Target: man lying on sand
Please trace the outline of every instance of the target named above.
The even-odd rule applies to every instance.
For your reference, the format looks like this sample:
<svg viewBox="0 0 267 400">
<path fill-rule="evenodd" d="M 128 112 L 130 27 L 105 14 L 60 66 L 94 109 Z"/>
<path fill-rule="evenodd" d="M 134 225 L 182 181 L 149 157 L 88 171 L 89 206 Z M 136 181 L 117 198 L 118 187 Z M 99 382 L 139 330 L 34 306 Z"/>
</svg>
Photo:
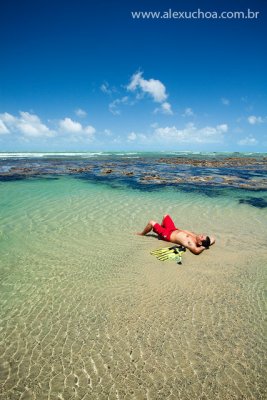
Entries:
<svg viewBox="0 0 267 400">
<path fill-rule="evenodd" d="M 155 221 L 150 220 L 147 225 L 142 232 L 138 233 L 140 235 L 145 235 L 153 229 L 154 232 L 158 234 L 159 238 L 177 244 L 181 245 L 189 249 L 193 253 L 197 255 L 206 249 L 211 245 L 215 243 L 215 238 L 207 236 L 203 234 L 198 235 L 192 232 L 180 229 L 176 227 L 173 221 L 169 215 L 164 215 L 161 225 Z"/>
</svg>

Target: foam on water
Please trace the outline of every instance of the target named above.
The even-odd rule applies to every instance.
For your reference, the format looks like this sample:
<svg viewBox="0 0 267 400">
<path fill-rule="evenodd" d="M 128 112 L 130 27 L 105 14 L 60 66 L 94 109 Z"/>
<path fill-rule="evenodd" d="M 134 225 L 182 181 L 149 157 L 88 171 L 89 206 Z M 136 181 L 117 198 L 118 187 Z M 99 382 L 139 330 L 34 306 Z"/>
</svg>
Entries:
<svg viewBox="0 0 267 400">
<path fill-rule="evenodd" d="M 166 155 L 171 156 L 175 155 L 177 156 L 181 155 L 185 156 L 186 155 L 190 156 L 195 155 L 206 157 L 221 157 L 236 156 L 240 157 L 259 156 L 265 156 L 267 153 L 263 153 L 241 152 L 243 153 L 235 152 L 203 152 L 181 151 L 168 151 L 146 152 L 135 152 L 131 151 L 117 152 L 109 152 L 105 151 L 93 152 L 80 152 L 75 152 L 0 152 L 0 159 L 17 158 L 34 158 L 67 157 L 76 157 L 87 158 L 99 156 L 138 156 L 142 157 L 143 156 L 149 157 Z"/>
<path fill-rule="evenodd" d="M 88 158 L 97 156 L 101 156 L 103 154 L 108 155 L 112 153 L 94 152 L 10 152 L 2 153 L 4 152 L 0 153 L 0 159 L 17 158 L 17 159 L 24 158 L 43 158 L 64 157 L 79 157 L 83 158 L 84 157 Z"/>
<path fill-rule="evenodd" d="M 260 399 L 265 397 L 264 330 L 264 285 L 266 258 L 266 210 L 239 203 L 239 192 L 233 192 L 233 196 L 207 197 L 200 193 L 178 192 L 169 188 L 159 191 L 147 192 L 91 183 L 67 177 L 56 180 L 17 181 L 0 184 L 0 279 L 1 283 L 0 300 L 1 319 L 0 326 L 0 399 L 7 399 L 124 399 Z M 170 213 L 181 228 L 214 234 L 217 240 L 216 245 L 198 257 L 186 252 L 181 267 L 172 262 L 161 263 L 149 254 L 150 250 L 167 245 L 152 236 L 142 237 L 132 234 L 143 228 L 149 218 L 159 219 L 166 213 Z"/>
</svg>

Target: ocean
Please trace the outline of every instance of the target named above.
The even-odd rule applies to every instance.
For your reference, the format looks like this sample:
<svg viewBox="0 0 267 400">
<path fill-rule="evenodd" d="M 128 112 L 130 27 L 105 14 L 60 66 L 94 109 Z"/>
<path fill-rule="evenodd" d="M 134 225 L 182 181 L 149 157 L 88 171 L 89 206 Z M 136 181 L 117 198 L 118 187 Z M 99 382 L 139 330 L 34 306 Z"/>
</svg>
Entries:
<svg viewBox="0 0 267 400">
<path fill-rule="evenodd" d="M 264 294 L 266 283 L 267 173 L 266 154 L 244 153 L 202 153 L 176 152 L 170 153 L 101 152 L 97 153 L 0 153 L 0 399 L 183 399 L 266 399 L 266 343 L 264 325 L 266 298 Z M 215 236 L 216 244 L 197 257 L 186 250 L 180 266 L 174 261 L 159 262 L 150 252 L 168 244 L 157 239 L 153 233 L 145 237 L 135 235 L 152 219 L 160 221 L 168 212 L 180 228 Z"/>
</svg>

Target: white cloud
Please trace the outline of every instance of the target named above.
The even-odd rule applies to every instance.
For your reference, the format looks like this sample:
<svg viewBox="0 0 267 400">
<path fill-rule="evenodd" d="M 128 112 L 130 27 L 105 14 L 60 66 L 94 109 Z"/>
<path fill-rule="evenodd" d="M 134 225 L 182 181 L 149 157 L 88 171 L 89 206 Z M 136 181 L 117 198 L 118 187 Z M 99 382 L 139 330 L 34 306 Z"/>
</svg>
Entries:
<svg viewBox="0 0 267 400">
<path fill-rule="evenodd" d="M 140 81 L 142 78 L 142 72 L 138 72 L 134 74 L 133 74 L 131 78 L 131 80 L 128 86 L 127 85 L 127 90 L 132 91 L 136 90 L 136 89 L 139 85 Z"/>
<path fill-rule="evenodd" d="M 132 141 L 136 140 L 137 136 L 135 132 L 131 132 L 128 136 L 128 140 L 131 141 Z"/>
<path fill-rule="evenodd" d="M 251 136 L 249 136 L 245 138 L 240 140 L 239 142 L 238 140 L 238 144 L 242 146 L 252 145 L 256 145 L 258 144 L 258 140 L 257 140 L 253 137 Z"/>
<path fill-rule="evenodd" d="M 189 117 L 194 116 L 194 113 L 192 109 L 188 107 L 188 108 L 185 109 L 182 115 L 184 117 Z"/>
<path fill-rule="evenodd" d="M 162 103 L 161 108 L 162 106 L 163 113 L 173 115 L 173 112 L 171 108 L 171 104 L 167 102 L 163 102 L 165 103 Z"/>
<path fill-rule="evenodd" d="M 221 98 L 221 100 L 222 104 L 228 106 L 230 103 L 229 99 L 225 98 Z"/>
<path fill-rule="evenodd" d="M 214 128 L 215 127 L 207 127 L 202 129 L 203 133 L 207 132 L 206 133 L 208 136 L 211 135 L 218 133 L 224 133 L 228 132 L 228 125 L 226 124 L 220 124 L 222 125 L 218 125 Z"/>
<path fill-rule="evenodd" d="M 165 103 L 162 103 L 161 107 L 163 111 L 163 113 L 169 114 L 172 115 L 173 113 L 171 108 L 171 104 L 167 102 L 163 102 Z"/>
<path fill-rule="evenodd" d="M 215 126 L 216 127 L 207 126 L 203 128 L 197 128 L 194 123 L 188 123 L 184 129 L 179 129 L 175 126 L 169 127 L 164 127 L 156 128 L 154 132 L 155 137 L 159 139 L 169 141 L 173 140 L 182 142 L 187 143 L 191 143 L 195 142 L 200 143 L 215 143 L 222 142 L 224 133 L 228 132 L 228 128 L 227 124 L 223 124 Z"/>
<path fill-rule="evenodd" d="M 96 130 L 93 126 L 89 125 L 84 128 L 84 133 L 89 136 L 92 137 L 96 131 Z"/>
<path fill-rule="evenodd" d="M 154 137 L 150 135 L 146 135 L 142 133 L 138 133 L 133 132 L 129 133 L 127 137 L 127 141 L 133 143 L 138 141 L 139 144 L 150 144 L 154 141 Z"/>
<path fill-rule="evenodd" d="M 143 92 L 148 94 L 152 97 L 155 102 L 160 102 L 158 103 L 164 102 L 167 98 L 166 89 L 164 85 L 161 81 L 153 79 L 146 80 L 142 77 L 143 73 L 141 72 L 136 72 L 131 78 L 131 80 L 128 86 L 127 85 L 127 90 L 133 92 L 137 90 L 138 88 Z"/>
<path fill-rule="evenodd" d="M 52 122 L 54 129 L 52 129 L 43 123 L 37 115 L 27 112 L 20 111 L 18 117 L 8 113 L 0 114 L 0 134 L 10 133 L 15 135 L 14 139 L 30 143 L 29 142 L 34 139 L 42 139 L 59 137 L 67 133 L 68 140 L 73 141 L 78 141 L 78 142 L 89 139 L 93 139 L 96 130 L 93 126 L 89 125 L 84 126 L 78 122 L 67 117 L 57 122 Z"/>
<path fill-rule="evenodd" d="M 158 112 L 169 115 L 173 115 L 173 112 L 171 108 L 171 104 L 167 102 L 163 102 L 165 103 L 162 103 L 160 107 L 155 109 L 154 112 L 154 113 L 158 113 Z"/>
<path fill-rule="evenodd" d="M 96 131 L 94 127 L 89 125 L 84 127 L 83 128 L 82 124 L 76 121 L 73 121 L 71 118 L 67 117 L 64 119 L 59 121 L 59 126 L 61 130 L 67 133 L 74 134 L 78 134 L 92 136 Z"/>
<path fill-rule="evenodd" d="M 63 130 L 67 132 L 74 133 L 78 133 L 82 132 L 82 125 L 78 122 L 73 121 L 71 118 L 65 118 L 64 120 L 60 120 L 59 123 L 60 128 Z"/>
<path fill-rule="evenodd" d="M 10 124 L 15 123 L 17 118 L 10 114 L 6 112 L 2 114 L 0 114 L 0 116 L 5 123 Z"/>
<path fill-rule="evenodd" d="M 85 110 L 78 108 L 80 109 L 76 109 L 75 112 L 75 114 L 79 117 L 84 117 L 88 114 L 87 113 Z"/>
<path fill-rule="evenodd" d="M 108 82 L 102 82 L 104 83 L 100 86 L 100 90 L 104 93 L 109 95 L 113 95 L 112 94 L 117 92 L 117 89 L 115 87 L 111 87 Z"/>
<path fill-rule="evenodd" d="M 127 104 L 128 102 L 128 98 L 129 97 L 125 96 L 124 97 L 116 99 L 112 102 L 109 105 L 109 111 L 114 115 L 120 115 L 121 113 L 119 106 L 122 104 Z"/>
<path fill-rule="evenodd" d="M 10 132 L 2 120 L 0 118 L 0 135 L 9 134 Z"/>
<path fill-rule="evenodd" d="M 111 94 L 111 92 L 108 87 L 108 84 L 104 83 L 100 86 L 100 90 L 104 93 Z"/>
<path fill-rule="evenodd" d="M 16 117 L 8 113 L 0 114 L 1 121 L 6 125 L 10 132 L 18 133 L 22 133 L 26 137 L 51 137 L 55 136 L 55 132 L 49 129 L 46 125 L 42 123 L 40 119 L 37 115 L 26 112 L 19 112 L 20 117 Z"/>
<path fill-rule="evenodd" d="M 259 124 L 264 122 L 264 119 L 260 116 L 258 116 L 252 115 L 248 117 L 248 122 L 252 125 Z"/>
</svg>

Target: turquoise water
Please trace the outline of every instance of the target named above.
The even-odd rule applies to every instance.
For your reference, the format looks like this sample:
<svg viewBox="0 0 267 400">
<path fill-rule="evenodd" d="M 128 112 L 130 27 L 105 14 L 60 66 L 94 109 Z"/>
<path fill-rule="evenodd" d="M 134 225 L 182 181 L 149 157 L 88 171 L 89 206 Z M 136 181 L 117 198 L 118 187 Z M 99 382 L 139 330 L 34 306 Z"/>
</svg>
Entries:
<svg viewBox="0 0 267 400">
<path fill-rule="evenodd" d="M 88 180 L 75 176 L 58 176 L 0 182 L 0 311 L 0 399 L 201 399 L 262 399 L 266 396 L 264 356 L 266 349 L 264 326 L 264 289 L 266 281 L 266 208 L 258 206 L 261 202 L 240 202 L 240 200 L 265 198 L 265 192 L 222 188 L 213 195 L 202 190 L 179 190 L 175 187 L 164 187 L 146 190 L 129 186 L 120 181 L 115 183 Z M 142 237 L 133 234 L 143 228 L 149 218 L 160 220 L 164 213 L 170 213 L 179 227 L 215 235 L 217 244 L 198 257 L 186 252 L 181 267 L 173 262 L 162 263 L 149 254 L 151 250 L 166 245 L 152 236 Z"/>
</svg>

